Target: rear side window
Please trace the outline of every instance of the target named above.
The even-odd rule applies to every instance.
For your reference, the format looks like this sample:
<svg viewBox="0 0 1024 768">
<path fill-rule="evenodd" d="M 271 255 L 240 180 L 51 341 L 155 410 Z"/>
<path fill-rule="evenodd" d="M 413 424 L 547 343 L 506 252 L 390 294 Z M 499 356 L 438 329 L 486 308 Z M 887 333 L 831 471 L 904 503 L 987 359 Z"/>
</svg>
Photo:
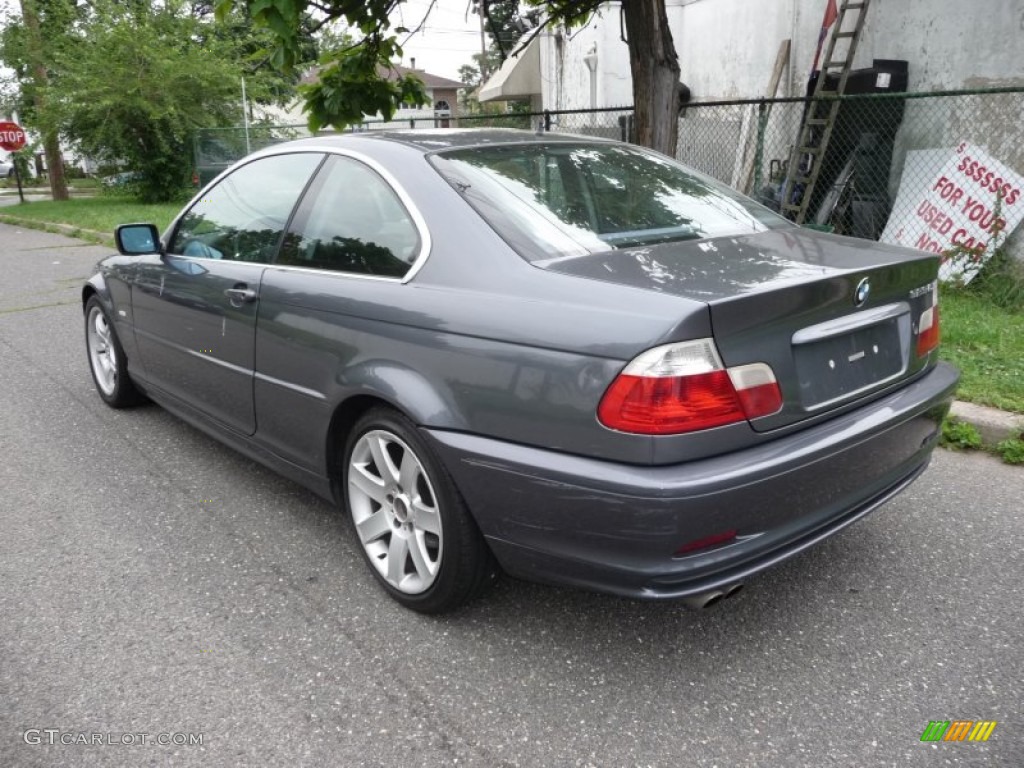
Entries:
<svg viewBox="0 0 1024 768">
<path fill-rule="evenodd" d="M 182 218 L 171 240 L 169 252 L 176 255 L 261 263 L 270 263 L 289 217 L 306 185 L 323 158 L 321 154 L 299 153 L 260 158 L 240 167 L 204 193 Z"/>
<path fill-rule="evenodd" d="M 522 255 L 533 261 L 651 245 L 668 242 L 750 234 L 770 229 L 792 226 L 787 220 L 711 179 L 658 154 L 616 144 L 531 143 L 476 147 L 437 153 L 431 161 L 452 186 Z"/>
<path fill-rule="evenodd" d="M 277 260 L 278 264 L 376 276 L 403 278 L 415 261 L 420 251 L 419 233 L 410 215 L 390 185 L 373 170 L 361 162 L 347 157 L 334 156 L 329 158 L 308 191 L 296 215 Z"/>
</svg>

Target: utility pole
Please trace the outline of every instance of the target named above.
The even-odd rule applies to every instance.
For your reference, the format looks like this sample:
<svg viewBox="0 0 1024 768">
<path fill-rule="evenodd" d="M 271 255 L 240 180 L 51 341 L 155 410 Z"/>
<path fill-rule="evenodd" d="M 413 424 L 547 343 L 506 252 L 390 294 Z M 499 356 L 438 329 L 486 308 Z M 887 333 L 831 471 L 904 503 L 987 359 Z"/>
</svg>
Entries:
<svg viewBox="0 0 1024 768">
<path fill-rule="evenodd" d="M 480 63 L 481 82 L 485 82 L 488 78 L 490 73 L 488 60 L 485 27 L 485 17 L 483 5 L 484 0 L 478 0 L 476 3 L 476 11 L 479 18 L 480 30 L 480 42 L 481 46 Z"/>
<path fill-rule="evenodd" d="M 39 19 L 34 0 L 20 0 L 23 21 L 26 31 L 26 46 L 33 83 L 32 94 L 37 118 L 45 118 L 45 101 L 44 90 L 48 84 L 48 76 L 44 54 Z M 64 173 L 63 158 L 60 150 L 58 133 L 54 128 L 40 126 L 41 130 L 52 198 L 56 200 L 68 200 L 69 195 Z"/>
</svg>

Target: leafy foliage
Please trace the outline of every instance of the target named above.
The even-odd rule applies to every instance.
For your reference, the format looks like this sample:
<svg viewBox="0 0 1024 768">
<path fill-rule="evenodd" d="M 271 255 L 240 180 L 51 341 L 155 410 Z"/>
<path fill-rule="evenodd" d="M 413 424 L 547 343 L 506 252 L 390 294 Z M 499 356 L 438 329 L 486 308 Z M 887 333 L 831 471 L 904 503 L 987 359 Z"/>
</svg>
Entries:
<svg viewBox="0 0 1024 768">
<path fill-rule="evenodd" d="M 459 78 L 462 83 L 472 87 L 477 87 L 484 82 L 486 73 L 494 71 L 501 64 L 499 55 L 488 49 L 487 55 L 480 53 L 475 53 L 470 56 L 472 63 L 462 65 L 459 69 Z"/>
<path fill-rule="evenodd" d="M 534 7 L 529 11 L 517 0 L 487 0 L 483 2 L 474 2 L 474 12 L 482 13 L 484 17 L 484 27 L 490 39 L 489 53 L 499 63 L 513 53 L 516 45 L 525 33 L 537 28 L 541 23 L 540 2 L 529 3 Z M 488 72 L 494 72 L 494 67 L 489 65 Z"/>
<path fill-rule="evenodd" d="M 289 77 L 263 65 L 270 56 L 271 37 L 264 32 L 252 33 L 250 22 L 237 13 L 214 25 L 209 9 L 199 4 L 172 0 L 160 4 L 91 0 L 88 13 L 82 14 L 47 51 L 52 73 L 47 95 L 47 114 L 38 117 L 42 123 L 59 128 L 62 134 L 87 154 L 103 162 L 118 164 L 141 173 L 138 190 L 144 201 L 173 200 L 188 183 L 192 170 L 192 137 L 198 128 L 237 124 L 241 120 L 240 81 L 245 75 L 250 96 L 257 102 L 270 103 L 285 100 L 295 92 Z M 299 33 L 296 45 L 309 53 L 312 38 Z"/>
<path fill-rule="evenodd" d="M 295 75 L 267 66 L 274 55 L 276 39 L 268 30 L 256 28 L 243 11 L 228 13 L 215 24 L 212 3 L 199 0 L 165 0 L 157 4 L 140 0 L 34 0 L 43 44 L 41 51 L 30 51 L 30 38 L 23 24 L 10 24 L 0 37 L 0 56 L 14 71 L 17 86 L 9 99 L 27 124 L 44 133 L 57 132 L 88 155 L 102 162 L 141 172 L 140 192 L 146 200 L 172 200 L 192 175 L 192 139 L 195 129 L 238 124 L 241 120 L 241 77 L 245 77 L 249 100 L 258 104 L 284 103 L 296 96 Z M 311 18 L 302 16 L 293 35 L 295 55 L 310 61 L 316 54 Z M 42 88 L 33 72 L 33 52 L 45 62 L 46 77 Z"/>
<path fill-rule="evenodd" d="M 391 62 L 402 59 L 402 49 L 397 36 L 409 30 L 391 25 L 390 15 L 402 0 L 321 0 L 315 3 L 304 0 L 216 0 L 217 17 L 223 19 L 241 10 L 269 31 L 276 43 L 269 63 L 286 72 L 291 72 L 302 59 L 299 31 L 305 29 L 316 32 L 340 20 L 363 36 L 356 43 L 322 52 L 314 80 L 299 87 L 304 98 L 310 129 L 315 131 L 328 124 L 337 128 L 361 121 L 365 114 L 380 113 L 389 120 L 400 103 L 427 103 L 426 92 L 422 82 L 415 75 L 394 72 Z M 319 20 L 311 25 L 306 20 L 307 8 L 316 8 Z"/>
<path fill-rule="evenodd" d="M 392 37 L 369 44 L 353 46 L 326 53 L 321 58 L 316 80 L 298 87 L 303 96 L 310 129 L 314 132 L 326 124 L 339 128 L 362 121 L 365 114 L 380 113 L 386 121 L 391 118 L 398 104 L 402 102 L 420 104 L 428 102 L 422 81 L 412 74 L 384 76 L 381 56 L 388 61 L 401 57 L 401 49 Z"/>
<path fill-rule="evenodd" d="M 982 445 L 982 438 L 976 428 L 971 424 L 948 417 L 943 423 L 940 444 L 948 448 L 956 450 L 961 449 L 979 449 Z"/>
<path fill-rule="evenodd" d="M 177 13 L 175 7 L 126 7 L 103 3 L 96 6 L 96 12 L 73 38 L 67 40 L 55 59 L 59 80 L 53 86 L 49 101 L 55 120 L 66 137 L 76 141 L 86 153 L 101 159 L 120 160 L 142 174 L 140 193 L 146 201 L 169 200 L 186 184 L 192 170 L 188 159 L 191 134 L 197 128 L 229 122 L 229 114 L 239 111 L 238 93 L 240 72 L 222 42 L 209 34 L 197 18 Z"/>
<path fill-rule="evenodd" d="M 43 116 L 38 115 L 35 101 L 36 89 L 32 68 L 34 52 L 47 63 L 52 62 L 55 53 L 73 26 L 81 21 L 85 14 L 85 9 L 74 0 L 34 0 L 33 5 L 39 29 L 39 40 L 34 40 L 25 22 L 7 24 L 0 35 L 0 59 L 14 74 L 12 86 L 5 89 L 3 104 L 6 112 L 17 112 L 23 121 L 34 126 Z M 46 73 L 52 81 L 56 74 L 52 66 L 48 66 Z M 33 44 L 42 44 L 43 50 L 33 51 Z"/>
<path fill-rule="evenodd" d="M 1006 463 L 1013 464 L 1024 464 L 1024 439 L 1017 438 L 1005 440 L 996 445 L 996 451 Z"/>
</svg>

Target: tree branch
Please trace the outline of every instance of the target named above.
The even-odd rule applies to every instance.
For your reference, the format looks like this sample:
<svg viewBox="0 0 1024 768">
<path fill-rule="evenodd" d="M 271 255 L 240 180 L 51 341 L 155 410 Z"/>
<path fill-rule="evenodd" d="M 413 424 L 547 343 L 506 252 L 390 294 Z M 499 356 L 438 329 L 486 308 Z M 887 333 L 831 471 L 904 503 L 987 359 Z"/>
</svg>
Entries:
<svg viewBox="0 0 1024 768">
<path fill-rule="evenodd" d="M 423 17 L 417 27 L 408 33 L 408 34 L 401 44 L 403 46 L 416 34 L 423 28 L 426 23 L 427 19 L 437 3 L 437 0 L 431 0 L 430 4 L 425 12 Z"/>
<path fill-rule="evenodd" d="M 507 57 L 505 49 L 501 39 L 496 30 L 495 25 L 490 12 L 490 4 L 491 0 L 480 0 L 480 8 L 489 28 L 490 34 L 498 49 L 500 57 L 503 63 Z"/>
</svg>

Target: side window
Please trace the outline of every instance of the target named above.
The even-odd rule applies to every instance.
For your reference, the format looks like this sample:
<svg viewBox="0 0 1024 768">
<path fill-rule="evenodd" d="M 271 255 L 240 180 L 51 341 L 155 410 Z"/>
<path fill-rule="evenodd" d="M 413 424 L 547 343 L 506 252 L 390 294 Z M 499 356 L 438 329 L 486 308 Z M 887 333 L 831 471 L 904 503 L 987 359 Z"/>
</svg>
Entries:
<svg viewBox="0 0 1024 768">
<path fill-rule="evenodd" d="M 181 219 L 169 246 L 169 253 L 185 256 L 265 263 L 270 262 L 290 214 L 313 172 L 324 157 L 320 154 L 298 153 L 258 159 L 239 168 L 206 192 Z"/>
<path fill-rule="evenodd" d="M 347 157 L 330 157 L 307 193 L 278 256 L 278 264 L 378 276 L 403 277 L 409 269 L 420 251 L 419 233 L 409 214 L 392 188 L 374 171 L 362 163 Z"/>
</svg>

